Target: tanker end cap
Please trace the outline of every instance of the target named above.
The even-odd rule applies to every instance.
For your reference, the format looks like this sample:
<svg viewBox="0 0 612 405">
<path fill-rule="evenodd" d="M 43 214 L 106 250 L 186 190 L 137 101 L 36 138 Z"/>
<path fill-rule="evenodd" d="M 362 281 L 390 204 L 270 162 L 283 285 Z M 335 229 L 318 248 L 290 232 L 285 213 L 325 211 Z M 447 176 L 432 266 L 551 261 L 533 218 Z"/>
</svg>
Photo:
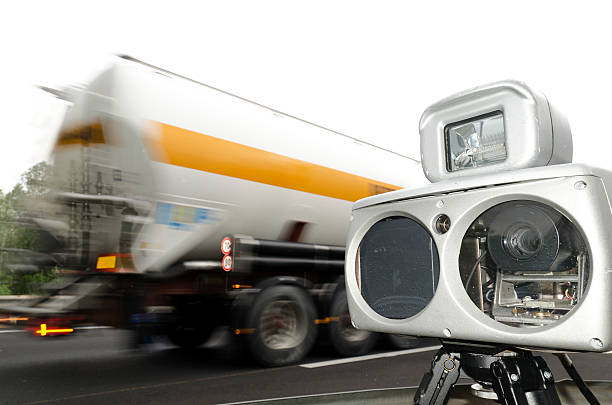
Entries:
<svg viewBox="0 0 612 405">
<path fill-rule="evenodd" d="M 420 121 L 420 141 L 422 165 L 426 177 L 432 182 L 461 177 L 487 174 L 526 168 L 568 163 L 572 162 L 572 141 L 570 128 L 566 117 L 551 105 L 543 94 L 518 81 L 501 81 L 461 92 L 437 102 L 425 110 Z"/>
</svg>

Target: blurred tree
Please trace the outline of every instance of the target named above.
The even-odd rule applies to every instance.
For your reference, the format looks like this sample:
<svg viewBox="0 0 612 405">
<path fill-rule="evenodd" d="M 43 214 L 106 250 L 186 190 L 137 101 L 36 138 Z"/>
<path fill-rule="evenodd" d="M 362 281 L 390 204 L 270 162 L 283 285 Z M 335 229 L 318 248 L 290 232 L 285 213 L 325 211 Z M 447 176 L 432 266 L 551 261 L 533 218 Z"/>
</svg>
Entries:
<svg viewBox="0 0 612 405">
<path fill-rule="evenodd" d="M 47 192 L 46 184 L 49 174 L 49 165 L 45 162 L 40 162 L 33 166 L 21 175 L 20 180 L 9 193 L 5 194 L 0 191 L 0 295 L 37 293 L 44 282 L 50 281 L 56 277 L 58 271 L 52 267 L 31 265 L 29 260 L 39 248 L 40 238 L 39 232 L 28 220 L 26 209 L 28 202 L 44 197 Z"/>
<path fill-rule="evenodd" d="M 21 175 L 21 180 L 16 187 L 19 186 L 27 194 L 31 196 L 36 195 L 40 196 L 47 192 L 47 183 L 50 171 L 50 166 L 44 161 L 36 164 Z"/>
<path fill-rule="evenodd" d="M 0 189 L 0 263 L 0 295 L 10 294 L 10 280 L 7 276 L 7 272 L 5 266 L 6 258 L 7 254 L 4 250 L 10 231 L 9 227 L 10 221 L 10 210 L 7 197 Z"/>
</svg>

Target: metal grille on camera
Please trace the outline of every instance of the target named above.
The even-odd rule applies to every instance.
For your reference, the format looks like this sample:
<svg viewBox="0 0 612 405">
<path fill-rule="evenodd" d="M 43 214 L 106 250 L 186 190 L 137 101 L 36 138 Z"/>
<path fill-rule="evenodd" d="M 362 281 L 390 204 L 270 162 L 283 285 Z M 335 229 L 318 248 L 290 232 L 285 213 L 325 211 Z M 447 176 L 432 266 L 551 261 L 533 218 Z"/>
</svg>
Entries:
<svg viewBox="0 0 612 405">
<path fill-rule="evenodd" d="M 497 321 L 516 327 L 539 326 L 553 323 L 567 314 L 584 299 L 590 271 L 588 250 L 584 240 L 577 228 L 566 216 L 549 206 L 535 201 L 510 201 L 495 206 L 486 211 L 473 222 L 463 238 L 459 259 L 460 275 L 466 292 L 479 309 Z"/>
<path fill-rule="evenodd" d="M 362 296 L 373 310 L 384 317 L 392 319 L 405 319 L 414 316 L 426 307 L 434 295 L 439 277 L 439 261 L 437 249 L 431 236 L 425 228 L 412 219 L 397 216 L 383 219 L 372 226 L 361 241 L 357 256 L 356 271 Z"/>
</svg>

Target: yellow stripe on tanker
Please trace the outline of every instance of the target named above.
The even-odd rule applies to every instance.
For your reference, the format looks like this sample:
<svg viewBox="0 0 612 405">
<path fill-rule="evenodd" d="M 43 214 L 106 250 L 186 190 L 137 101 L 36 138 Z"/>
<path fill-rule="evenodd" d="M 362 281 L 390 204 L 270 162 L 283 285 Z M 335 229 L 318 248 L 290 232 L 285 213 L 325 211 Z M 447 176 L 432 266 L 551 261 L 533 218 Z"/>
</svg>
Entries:
<svg viewBox="0 0 612 405">
<path fill-rule="evenodd" d="M 146 143 L 149 154 L 153 160 L 174 165 L 237 178 L 354 202 L 359 199 L 384 192 L 396 190 L 400 187 L 348 173 L 252 147 L 162 123 L 154 123 L 158 134 L 154 141 L 150 138 Z"/>
</svg>

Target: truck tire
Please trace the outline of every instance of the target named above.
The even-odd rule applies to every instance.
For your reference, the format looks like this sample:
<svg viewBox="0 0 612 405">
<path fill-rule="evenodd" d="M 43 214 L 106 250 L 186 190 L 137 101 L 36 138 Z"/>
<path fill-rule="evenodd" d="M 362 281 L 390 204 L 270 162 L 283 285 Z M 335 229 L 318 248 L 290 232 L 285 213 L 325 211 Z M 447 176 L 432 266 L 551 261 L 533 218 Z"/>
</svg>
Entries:
<svg viewBox="0 0 612 405">
<path fill-rule="evenodd" d="M 285 285 L 275 285 L 267 288 L 260 292 L 248 312 L 246 321 L 247 328 L 253 332 L 246 335 L 247 346 L 253 358 L 261 365 L 271 367 L 288 365 L 299 361 L 305 357 L 315 343 L 316 335 L 316 329 L 314 323 L 316 312 L 312 299 L 302 288 Z"/>
<path fill-rule="evenodd" d="M 333 347 L 338 354 L 348 357 L 366 354 L 372 349 L 378 339 L 378 334 L 371 332 L 357 329 L 352 325 L 347 303 L 346 290 L 343 288 L 335 292 L 331 305 L 330 310 L 329 337 Z"/>
</svg>

